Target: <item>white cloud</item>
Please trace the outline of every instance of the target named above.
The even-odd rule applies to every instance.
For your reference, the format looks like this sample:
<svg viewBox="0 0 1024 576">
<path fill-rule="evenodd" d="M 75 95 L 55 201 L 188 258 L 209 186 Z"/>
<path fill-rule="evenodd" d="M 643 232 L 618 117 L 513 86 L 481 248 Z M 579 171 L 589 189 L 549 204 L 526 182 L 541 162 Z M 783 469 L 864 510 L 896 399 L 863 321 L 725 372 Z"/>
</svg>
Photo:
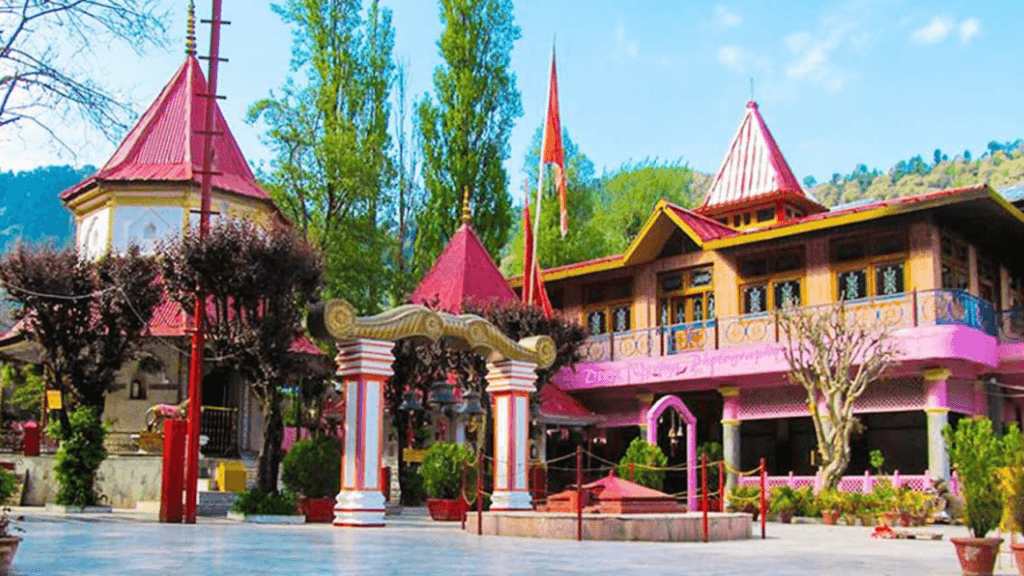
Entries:
<svg viewBox="0 0 1024 576">
<path fill-rule="evenodd" d="M 979 33 L 981 28 L 980 21 L 978 18 L 972 17 L 965 20 L 959 25 L 959 34 L 962 42 L 966 43 Z"/>
<path fill-rule="evenodd" d="M 631 58 L 635 58 L 638 56 L 639 52 L 638 42 L 633 38 L 629 37 L 624 24 L 620 22 L 616 28 L 616 37 L 619 49 Z"/>
<path fill-rule="evenodd" d="M 822 88 L 827 92 L 838 92 L 846 85 L 847 73 L 832 62 L 832 56 L 835 51 L 844 46 L 861 50 L 866 42 L 863 35 L 857 32 L 857 27 L 853 22 L 829 19 L 821 32 L 816 35 L 803 31 L 790 34 L 782 40 L 794 58 L 785 69 L 786 77 L 791 80 L 802 81 Z"/>
<path fill-rule="evenodd" d="M 935 16 L 929 23 L 911 33 L 911 39 L 915 42 L 921 44 L 933 44 L 945 40 L 953 28 L 954 24 L 953 20 L 948 17 Z"/>
<path fill-rule="evenodd" d="M 723 45 L 718 48 L 717 53 L 717 58 L 720 63 L 734 70 L 742 72 L 745 68 L 744 63 L 746 59 L 746 52 L 743 47 L 736 45 Z"/>
<path fill-rule="evenodd" d="M 738 26 L 742 24 L 742 18 L 737 14 L 728 10 L 729 9 L 722 5 L 717 5 L 715 8 L 715 26 L 722 30 Z"/>
</svg>

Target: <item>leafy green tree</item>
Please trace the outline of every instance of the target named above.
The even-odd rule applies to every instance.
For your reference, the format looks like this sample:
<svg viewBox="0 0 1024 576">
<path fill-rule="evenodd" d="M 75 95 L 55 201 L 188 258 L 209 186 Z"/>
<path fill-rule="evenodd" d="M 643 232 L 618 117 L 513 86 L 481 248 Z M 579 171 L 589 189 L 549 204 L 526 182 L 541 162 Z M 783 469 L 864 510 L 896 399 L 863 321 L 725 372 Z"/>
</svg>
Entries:
<svg viewBox="0 0 1024 576">
<path fill-rule="evenodd" d="M 509 181 L 502 162 L 509 157 L 508 140 L 514 121 L 522 112 L 515 76 L 509 69 L 512 45 L 520 36 L 520 28 L 514 23 L 512 0 L 440 0 L 440 16 L 444 29 L 437 46 L 444 62 L 433 73 L 434 96 L 427 95 L 418 103 L 416 113 L 423 154 L 423 179 L 428 195 L 424 208 L 418 216 L 415 253 L 418 264 L 423 268 L 433 263 L 457 228 L 464 188 L 471 190 L 474 227 L 492 258 L 496 258 L 508 239 L 512 221 Z"/>
<path fill-rule="evenodd" d="M 593 163 L 570 138 L 567 130 L 563 127 L 562 141 L 565 149 L 567 204 L 569 215 L 569 231 L 565 237 L 561 237 L 560 226 L 560 206 L 557 193 L 553 185 L 554 168 L 546 165 L 545 185 L 547 189 L 542 197 L 542 208 L 539 232 L 534 232 L 537 243 L 537 255 L 542 267 L 547 268 L 596 258 L 609 254 L 605 241 L 607 235 L 599 228 L 594 216 L 602 201 L 600 193 L 600 182 L 595 176 Z M 536 185 L 538 178 L 542 128 L 538 128 L 524 160 L 524 171 L 527 175 L 526 180 L 530 187 L 531 227 L 535 224 L 536 210 Z M 523 234 L 522 217 L 512 220 L 517 223 L 515 235 L 506 250 L 501 264 L 505 274 L 521 274 L 523 263 Z"/>
<path fill-rule="evenodd" d="M 279 91 L 249 107 L 249 122 L 263 121 L 268 129 L 264 140 L 275 153 L 271 172 L 265 175 L 273 198 L 326 258 L 327 264 L 326 292 L 328 297 L 343 297 L 364 313 L 374 313 L 383 306 L 389 270 L 387 263 L 392 244 L 385 218 L 396 167 L 390 153 L 392 143 L 388 128 L 390 116 L 390 92 L 395 77 L 392 56 L 394 37 L 390 9 L 380 8 L 377 0 L 371 0 L 364 16 L 361 12 L 362 0 L 323 2 L 316 0 L 289 0 L 273 7 L 294 32 L 292 76 Z"/>
<path fill-rule="evenodd" d="M 42 397 L 45 389 L 41 366 L 32 364 L 5 363 L 0 371 L 0 385 L 3 391 L 3 408 L 2 413 L 5 418 L 12 418 L 16 420 L 37 420 L 41 417 Z"/>
<path fill-rule="evenodd" d="M 208 297 L 207 342 L 223 359 L 221 363 L 248 378 L 251 392 L 261 403 L 263 422 L 263 441 L 259 457 L 258 488 L 264 492 L 275 492 L 282 453 L 281 448 L 284 432 L 282 409 L 285 388 L 291 380 L 308 370 L 308 360 L 291 352 L 291 346 L 302 333 L 302 313 L 306 304 L 317 298 L 322 286 L 324 270 L 320 254 L 297 233 L 280 227 L 265 232 L 246 220 L 219 222 L 202 241 L 197 230 L 189 230 L 178 243 L 163 246 L 162 271 L 168 294 L 186 310 L 194 309 L 197 288 Z"/>
<path fill-rule="evenodd" d="M 0 233 L 0 242 L 7 244 L 17 237 L 32 243 L 52 238 L 57 244 L 63 244 L 71 240 L 74 226 L 74 217 L 63 206 L 59 198 L 60 192 L 76 184 L 96 171 L 92 165 L 77 169 L 70 166 L 45 166 L 26 171 L 14 172 L 0 172 L 0 198 L 2 198 L 3 210 L 0 214 Z"/>
<path fill-rule="evenodd" d="M 816 178 L 812 175 L 807 175 L 803 180 L 803 184 L 804 188 L 809 188 L 814 187 L 817 183 Z"/>
<path fill-rule="evenodd" d="M 969 149 L 965 149 L 964 154 L 963 152 L 963 157 L 965 161 L 970 162 L 972 158 L 971 154 Z"/>
<path fill-rule="evenodd" d="M 679 160 L 661 162 L 656 159 L 647 159 L 641 162 L 625 164 L 612 174 L 604 176 L 602 186 L 607 203 L 596 215 L 598 229 L 606 231 L 609 254 L 625 250 L 650 216 L 658 200 L 663 199 L 685 208 L 693 208 L 702 200 L 693 188 L 693 171 Z"/>
<path fill-rule="evenodd" d="M 107 456 L 104 440 L 109 432 L 108 426 L 100 420 L 100 407 L 84 405 L 79 405 L 71 410 L 66 422 L 58 421 L 52 424 L 48 433 L 62 439 L 55 458 L 54 471 L 59 487 L 55 499 L 57 504 L 81 507 L 98 505 L 101 499 L 95 487 L 96 472 Z"/>
<path fill-rule="evenodd" d="M 650 444 L 645 440 L 638 437 L 633 440 L 628 447 L 626 453 L 621 459 L 616 471 L 617 475 L 641 485 L 657 490 L 661 490 L 664 484 L 668 460 L 659 446 Z"/>
</svg>

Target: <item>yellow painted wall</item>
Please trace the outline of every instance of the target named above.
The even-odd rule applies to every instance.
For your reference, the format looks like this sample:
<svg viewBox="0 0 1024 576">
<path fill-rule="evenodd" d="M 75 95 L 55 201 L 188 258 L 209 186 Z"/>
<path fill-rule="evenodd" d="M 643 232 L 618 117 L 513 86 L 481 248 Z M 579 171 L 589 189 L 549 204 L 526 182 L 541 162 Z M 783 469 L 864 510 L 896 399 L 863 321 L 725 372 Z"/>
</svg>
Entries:
<svg viewBox="0 0 1024 576">
<path fill-rule="evenodd" d="M 909 244 L 909 261 L 910 275 L 908 289 L 926 290 L 941 287 L 940 247 L 939 231 L 927 218 L 921 218 L 910 223 Z"/>
</svg>

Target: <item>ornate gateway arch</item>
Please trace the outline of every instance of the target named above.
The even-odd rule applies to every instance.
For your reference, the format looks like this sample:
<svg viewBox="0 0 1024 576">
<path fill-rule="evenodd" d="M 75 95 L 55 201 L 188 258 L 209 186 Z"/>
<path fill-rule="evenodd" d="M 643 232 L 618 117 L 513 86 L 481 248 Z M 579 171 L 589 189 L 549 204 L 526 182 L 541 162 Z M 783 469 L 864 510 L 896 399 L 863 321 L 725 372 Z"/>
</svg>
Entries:
<svg viewBox="0 0 1024 576">
<path fill-rule="evenodd" d="M 494 484 L 491 510 L 531 509 L 527 483 L 529 395 L 535 391 L 536 369 L 550 367 L 557 356 L 554 342 L 549 336 L 533 336 L 514 342 L 488 321 L 476 315 L 454 315 L 417 305 L 404 305 L 371 317 L 357 317 L 353 308 L 344 300 L 332 300 L 312 308 L 307 318 L 307 328 L 314 337 L 338 341 L 337 374 L 344 382 L 345 412 L 345 436 L 341 472 L 341 490 L 336 499 L 334 526 L 384 526 L 384 501 L 380 471 L 382 457 L 384 389 L 392 371 L 394 342 L 400 339 L 415 337 L 440 341 L 455 347 L 471 350 L 487 360 L 487 391 L 491 397 L 494 419 Z"/>
</svg>

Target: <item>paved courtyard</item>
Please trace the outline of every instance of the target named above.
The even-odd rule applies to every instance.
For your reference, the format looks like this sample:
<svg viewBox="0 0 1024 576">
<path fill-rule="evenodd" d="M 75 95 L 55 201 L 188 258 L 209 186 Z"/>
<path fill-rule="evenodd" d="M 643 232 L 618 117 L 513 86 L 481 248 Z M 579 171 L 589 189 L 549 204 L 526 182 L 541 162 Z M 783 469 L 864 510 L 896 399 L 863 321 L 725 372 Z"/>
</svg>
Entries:
<svg viewBox="0 0 1024 576">
<path fill-rule="evenodd" d="M 600 574 L 770 575 L 855 574 L 887 575 L 955 575 L 960 573 L 949 536 L 965 535 L 964 527 L 937 527 L 946 537 L 941 541 L 871 540 L 868 528 L 768 524 L 769 539 L 704 544 L 698 543 L 662 544 L 558 541 L 466 535 L 456 525 L 433 523 L 414 513 L 394 520 L 386 529 L 337 529 L 325 525 L 283 526 L 242 525 L 223 520 L 203 519 L 195 526 L 158 524 L 153 515 L 120 513 L 82 517 L 56 517 L 21 508 L 24 541 L 15 559 L 14 575 L 60 574 L 93 575 L 133 574 L 295 575 L 402 574 L 475 575 L 508 574 Z M 1004 553 L 997 574 L 1016 574 L 1011 559 Z"/>
</svg>

